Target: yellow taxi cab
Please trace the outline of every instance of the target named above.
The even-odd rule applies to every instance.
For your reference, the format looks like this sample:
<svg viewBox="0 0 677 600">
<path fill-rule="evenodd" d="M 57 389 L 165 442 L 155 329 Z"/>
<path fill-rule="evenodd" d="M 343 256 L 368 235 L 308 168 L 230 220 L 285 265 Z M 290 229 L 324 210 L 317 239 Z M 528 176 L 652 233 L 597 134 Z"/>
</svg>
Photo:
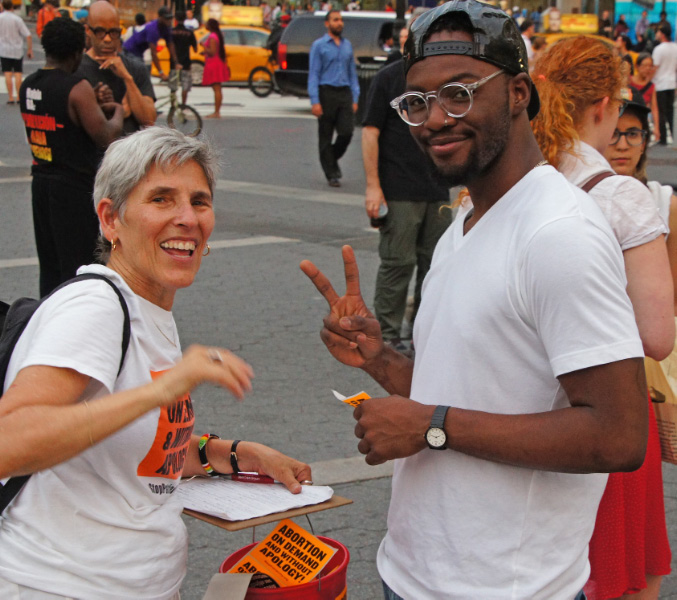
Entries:
<svg viewBox="0 0 677 600">
<path fill-rule="evenodd" d="M 224 38 L 227 60 L 231 75 L 230 81 L 247 83 L 252 70 L 259 66 L 266 66 L 270 53 L 266 48 L 266 43 L 270 32 L 264 28 L 258 26 L 222 26 L 221 31 Z M 204 68 L 204 60 L 203 49 L 199 42 L 208 36 L 208 31 L 202 27 L 194 32 L 198 43 L 198 53 L 191 49 L 190 55 L 191 63 L 191 74 L 194 85 L 201 85 Z M 158 57 L 164 72 L 169 73 L 169 52 L 162 38 L 158 44 Z M 158 73 L 153 65 L 151 74 L 157 77 Z"/>
</svg>

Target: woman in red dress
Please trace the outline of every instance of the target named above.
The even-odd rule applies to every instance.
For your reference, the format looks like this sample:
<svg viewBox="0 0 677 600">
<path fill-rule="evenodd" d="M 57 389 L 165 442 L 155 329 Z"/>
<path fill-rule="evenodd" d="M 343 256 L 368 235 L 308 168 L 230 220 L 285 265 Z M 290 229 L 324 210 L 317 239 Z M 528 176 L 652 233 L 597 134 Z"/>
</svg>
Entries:
<svg viewBox="0 0 677 600">
<path fill-rule="evenodd" d="M 206 24 L 206 29 L 210 32 L 206 40 L 202 44 L 204 48 L 205 60 L 205 64 L 202 84 L 211 86 L 214 92 L 215 102 L 215 107 L 214 112 L 204 118 L 220 118 L 220 110 L 222 102 L 222 84 L 230 79 L 230 74 L 226 59 L 224 39 L 217 20 L 213 19 L 209 19 Z"/>
</svg>

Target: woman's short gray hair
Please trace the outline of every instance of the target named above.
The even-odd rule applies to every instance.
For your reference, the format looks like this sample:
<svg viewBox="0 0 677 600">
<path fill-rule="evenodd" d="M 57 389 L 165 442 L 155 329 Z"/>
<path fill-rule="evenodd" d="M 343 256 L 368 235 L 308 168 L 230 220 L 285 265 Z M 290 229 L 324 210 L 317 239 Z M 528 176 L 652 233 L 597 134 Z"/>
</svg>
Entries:
<svg viewBox="0 0 677 600">
<path fill-rule="evenodd" d="M 103 198 L 111 198 L 113 212 L 118 214 L 123 218 L 127 199 L 133 190 L 144 178 L 153 166 L 166 170 L 191 160 L 195 161 L 203 170 L 212 194 L 214 190 L 218 165 L 218 158 L 214 149 L 206 140 L 187 136 L 178 131 L 164 127 L 149 127 L 112 143 L 105 153 L 95 179 L 93 194 L 95 210 Z M 110 255 L 111 243 L 100 234 L 97 252 L 100 260 L 105 263 Z"/>
</svg>

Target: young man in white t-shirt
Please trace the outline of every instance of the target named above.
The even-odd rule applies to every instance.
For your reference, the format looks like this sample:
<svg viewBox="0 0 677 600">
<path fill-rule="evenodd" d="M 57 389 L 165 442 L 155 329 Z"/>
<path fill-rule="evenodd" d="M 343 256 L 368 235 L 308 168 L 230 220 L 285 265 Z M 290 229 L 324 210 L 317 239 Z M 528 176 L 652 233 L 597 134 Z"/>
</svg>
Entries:
<svg viewBox="0 0 677 600">
<path fill-rule="evenodd" d="M 671 41 L 671 28 L 669 24 L 659 25 L 656 36 L 660 43 L 653 51 L 652 57 L 656 70 L 652 81 L 656 85 L 660 132 L 660 139 L 659 144 L 663 145 L 667 144 L 667 128 L 669 128 L 674 140 L 674 110 L 675 90 L 677 86 L 677 43 Z"/>
<path fill-rule="evenodd" d="M 359 449 L 370 465 L 396 459 L 387 532 L 376 558 L 386 598 L 426 600 L 509 597 L 514 600 L 569 600 L 580 598 L 589 574 L 587 550 L 608 471 L 632 471 L 643 463 L 647 436 L 647 407 L 642 348 L 626 286 L 622 256 L 610 227 L 593 200 L 545 163 L 528 123 L 539 111 L 539 100 L 528 74 L 526 50 L 514 21 L 498 9 L 474 0 L 453 0 L 423 15 L 414 23 L 404 52 L 408 92 L 392 102 L 446 185 L 466 184 L 473 204 L 466 203 L 439 242 L 426 281 L 414 332 L 415 362 L 383 345 L 379 326 L 360 295 L 357 266 L 351 248 L 343 247 L 347 286 L 346 296 L 339 297 L 325 276 L 308 260 L 300 266 L 331 305 L 321 336 L 331 353 L 344 364 L 362 368 L 392 395 L 363 402 L 354 412 Z"/>
</svg>

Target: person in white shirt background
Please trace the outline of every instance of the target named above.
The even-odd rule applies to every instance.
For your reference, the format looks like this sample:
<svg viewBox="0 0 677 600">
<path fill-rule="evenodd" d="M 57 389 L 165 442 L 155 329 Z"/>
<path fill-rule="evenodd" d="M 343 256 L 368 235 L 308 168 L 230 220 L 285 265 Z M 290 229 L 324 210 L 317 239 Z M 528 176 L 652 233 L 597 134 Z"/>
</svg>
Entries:
<svg viewBox="0 0 677 600">
<path fill-rule="evenodd" d="M 659 117 L 660 145 L 665 145 L 669 143 L 668 130 L 674 140 L 674 108 L 675 90 L 677 86 L 677 44 L 672 39 L 671 27 L 665 23 L 657 28 L 656 39 L 661 43 L 653 49 L 652 57 L 656 70 L 652 80 L 656 87 Z"/>
<path fill-rule="evenodd" d="M 27 46 L 26 56 L 33 59 L 32 37 L 23 20 L 18 16 L 14 14 L 13 0 L 2 0 L 3 11 L 0 15 L 0 60 L 6 83 L 8 95 L 8 104 L 18 103 L 18 95 L 22 80 L 22 73 L 24 50 L 24 41 Z"/>
</svg>

